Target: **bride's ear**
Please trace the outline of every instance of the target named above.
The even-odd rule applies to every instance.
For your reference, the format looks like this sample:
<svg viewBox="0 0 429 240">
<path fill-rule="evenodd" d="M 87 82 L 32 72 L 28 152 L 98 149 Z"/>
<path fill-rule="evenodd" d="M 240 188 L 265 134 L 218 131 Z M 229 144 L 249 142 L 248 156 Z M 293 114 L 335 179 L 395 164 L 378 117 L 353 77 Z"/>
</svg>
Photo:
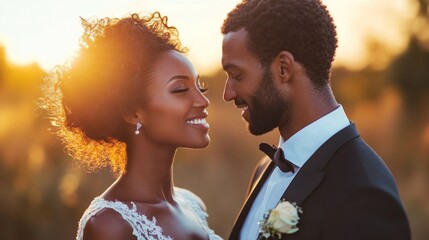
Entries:
<svg viewBox="0 0 429 240">
<path fill-rule="evenodd" d="M 142 113 L 138 110 L 136 110 L 131 112 L 122 114 L 123 119 L 128 123 L 132 125 L 136 125 L 138 123 L 142 124 L 144 119 L 143 118 Z"/>
</svg>

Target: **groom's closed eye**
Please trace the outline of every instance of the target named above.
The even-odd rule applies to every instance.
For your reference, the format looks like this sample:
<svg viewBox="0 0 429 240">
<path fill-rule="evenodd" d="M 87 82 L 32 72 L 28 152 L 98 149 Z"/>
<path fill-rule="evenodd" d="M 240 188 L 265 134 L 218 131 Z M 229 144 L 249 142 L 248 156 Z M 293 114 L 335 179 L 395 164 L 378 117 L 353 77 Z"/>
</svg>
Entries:
<svg viewBox="0 0 429 240">
<path fill-rule="evenodd" d="M 227 79 L 230 78 L 237 81 L 240 81 L 242 77 L 242 74 L 240 72 L 231 70 L 227 70 L 225 71 L 227 75 Z"/>
</svg>

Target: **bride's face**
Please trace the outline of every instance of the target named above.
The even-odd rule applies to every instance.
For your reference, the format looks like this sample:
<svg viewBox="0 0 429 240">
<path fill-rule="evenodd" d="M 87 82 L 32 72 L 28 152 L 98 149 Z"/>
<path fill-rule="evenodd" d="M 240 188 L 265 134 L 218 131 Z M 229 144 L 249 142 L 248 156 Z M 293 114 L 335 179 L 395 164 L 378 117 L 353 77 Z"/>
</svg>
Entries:
<svg viewBox="0 0 429 240">
<path fill-rule="evenodd" d="M 141 133 L 151 140 L 161 144 L 171 145 L 177 147 L 202 148 L 207 146 L 210 140 L 208 135 L 209 127 L 206 121 L 207 113 L 206 109 L 209 104 L 208 99 L 202 94 L 203 90 L 196 69 L 188 59 L 178 52 L 172 50 L 161 53 L 154 65 L 150 76 L 149 83 L 145 91 L 145 102 L 141 109 L 142 123 Z"/>
</svg>

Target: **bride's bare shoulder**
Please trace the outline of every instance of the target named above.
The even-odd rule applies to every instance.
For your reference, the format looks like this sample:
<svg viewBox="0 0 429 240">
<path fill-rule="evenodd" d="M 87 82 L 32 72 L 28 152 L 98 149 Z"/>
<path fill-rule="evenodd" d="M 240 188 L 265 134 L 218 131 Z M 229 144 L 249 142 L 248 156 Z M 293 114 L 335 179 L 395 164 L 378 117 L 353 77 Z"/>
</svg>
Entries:
<svg viewBox="0 0 429 240">
<path fill-rule="evenodd" d="M 90 218 L 86 224 L 84 231 L 84 240 L 104 240 L 135 239 L 132 233 L 133 231 L 130 225 L 124 220 L 120 214 L 112 209 L 107 208 L 100 211 L 96 214 Z"/>
</svg>

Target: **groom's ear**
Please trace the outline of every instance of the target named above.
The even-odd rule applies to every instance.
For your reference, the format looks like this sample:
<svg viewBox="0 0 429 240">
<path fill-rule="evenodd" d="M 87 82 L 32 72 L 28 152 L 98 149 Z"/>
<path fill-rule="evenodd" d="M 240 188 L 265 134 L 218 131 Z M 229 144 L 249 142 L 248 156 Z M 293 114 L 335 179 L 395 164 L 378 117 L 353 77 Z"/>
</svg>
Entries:
<svg viewBox="0 0 429 240">
<path fill-rule="evenodd" d="M 293 76 L 294 72 L 294 66 L 295 60 L 294 62 L 294 57 L 290 52 L 286 51 L 281 51 L 276 57 L 273 63 L 272 69 L 274 74 L 277 75 L 278 79 L 280 79 L 281 83 L 285 83 L 289 81 Z"/>
</svg>

